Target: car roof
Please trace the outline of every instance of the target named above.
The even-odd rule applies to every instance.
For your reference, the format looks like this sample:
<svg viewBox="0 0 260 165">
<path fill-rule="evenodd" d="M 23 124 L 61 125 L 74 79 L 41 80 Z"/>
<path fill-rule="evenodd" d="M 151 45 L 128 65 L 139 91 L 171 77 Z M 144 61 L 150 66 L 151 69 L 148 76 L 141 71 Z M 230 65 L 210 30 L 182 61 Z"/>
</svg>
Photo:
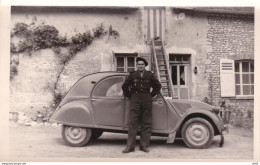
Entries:
<svg viewBox="0 0 260 165">
<path fill-rule="evenodd" d="M 91 92 L 93 88 L 98 82 L 107 77 L 114 76 L 125 76 L 129 74 L 126 72 L 115 72 L 109 71 L 107 72 L 98 72 L 89 74 L 84 76 L 77 81 L 71 88 L 67 93 L 60 104 L 58 105 L 61 105 L 67 102 L 68 100 L 69 99 L 75 97 L 87 97 L 91 95 Z"/>
</svg>

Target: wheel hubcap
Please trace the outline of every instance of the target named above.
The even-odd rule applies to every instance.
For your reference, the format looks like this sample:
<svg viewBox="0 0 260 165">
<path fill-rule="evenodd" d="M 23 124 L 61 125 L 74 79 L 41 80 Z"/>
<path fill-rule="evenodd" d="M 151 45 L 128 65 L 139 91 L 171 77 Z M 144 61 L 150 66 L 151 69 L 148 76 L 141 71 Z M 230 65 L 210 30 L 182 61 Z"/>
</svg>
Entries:
<svg viewBox="0 0 260 165">
<path fill-rule="evenodd" d="M 208 128 L 204 125 L 196 124 L 192 124 L 194 125 L 190 125 L 187 130 L 186 135 L 186 136 L 189 141 L 190 142 L 194 145 L 202 145 L 206 143 L 208 141 L 209 137 L 210 137 Z"/>
<path fill-rule="evenodd" d="M 72 143 L 79 143 L 84 140 L 84 139 L 86 136 L 86 130 L 84 128 L 72 127 L 66 127 L 65 132 L 65 134 L 68 140 Z"/>
</svg>

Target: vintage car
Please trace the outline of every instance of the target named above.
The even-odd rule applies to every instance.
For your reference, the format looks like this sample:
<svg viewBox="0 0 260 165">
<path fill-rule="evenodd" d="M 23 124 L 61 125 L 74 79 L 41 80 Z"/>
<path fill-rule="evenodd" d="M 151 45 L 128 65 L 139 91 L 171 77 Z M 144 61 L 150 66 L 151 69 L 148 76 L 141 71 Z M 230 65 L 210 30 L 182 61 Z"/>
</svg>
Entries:
<svg viewBox="0 0 260 165">
<path fill-rule="evenodd" d="M 101 136 L 103 132 L 127 133 L 128 129 L 128 117 L 130 106 L 130 100 L 124 97 L 121 87 L 128 73 L 118 72 L 98 72 L 83 77 L 74 84 L 57 107 L 50 118 L 50 121 L 53 122 L 62 124 L 62 137 L 66 144 L 72 146 L 84 146 L 91 140 L 96 139 Z M 220 108 L 214 107 L 202 102 L 186 100 L 164 98 L 161 94 L 154 98 L 153 97 L 152 117 L 152 136 L 162 136 L 167 137 L 167 143 L 173 143 L 176 138 L 182 138 L 185 144 L 191 148 L 207 148 L 212 142 L 214 136 L 220 135 L 220 144 L 222 147 L 224 140 L 223 133 L 227 129 L 219 115 Z"/>
</svg>

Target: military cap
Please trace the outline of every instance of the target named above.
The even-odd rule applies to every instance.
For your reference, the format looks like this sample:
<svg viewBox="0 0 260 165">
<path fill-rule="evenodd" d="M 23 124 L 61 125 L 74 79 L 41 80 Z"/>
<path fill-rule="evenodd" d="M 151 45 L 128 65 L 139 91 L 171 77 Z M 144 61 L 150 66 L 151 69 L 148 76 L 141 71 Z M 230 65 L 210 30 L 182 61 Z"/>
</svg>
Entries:
<svg viewBox="0 0 260 165">
<path fill-rule="evenodd" d="M 136 60 L 136 62 L 141 61 L 143 61 L 146 67 L 148 64 L 148 63 L 145 59 L 141 57 L 137 57 Z"/>
</svg>

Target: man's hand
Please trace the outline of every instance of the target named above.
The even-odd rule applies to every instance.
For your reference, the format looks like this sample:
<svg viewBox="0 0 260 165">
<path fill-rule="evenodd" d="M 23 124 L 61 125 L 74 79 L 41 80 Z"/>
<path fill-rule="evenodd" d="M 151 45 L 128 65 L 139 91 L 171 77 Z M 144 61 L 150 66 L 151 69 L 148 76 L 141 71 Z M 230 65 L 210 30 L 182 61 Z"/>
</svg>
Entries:
<svg viewBox="0 0 260 165">
<path fill-rule="evenodd" d="M 154 96 L 152 96 L 152 98 L 156 98 L 158 96 L 156 95 Z"/>
</svg>

